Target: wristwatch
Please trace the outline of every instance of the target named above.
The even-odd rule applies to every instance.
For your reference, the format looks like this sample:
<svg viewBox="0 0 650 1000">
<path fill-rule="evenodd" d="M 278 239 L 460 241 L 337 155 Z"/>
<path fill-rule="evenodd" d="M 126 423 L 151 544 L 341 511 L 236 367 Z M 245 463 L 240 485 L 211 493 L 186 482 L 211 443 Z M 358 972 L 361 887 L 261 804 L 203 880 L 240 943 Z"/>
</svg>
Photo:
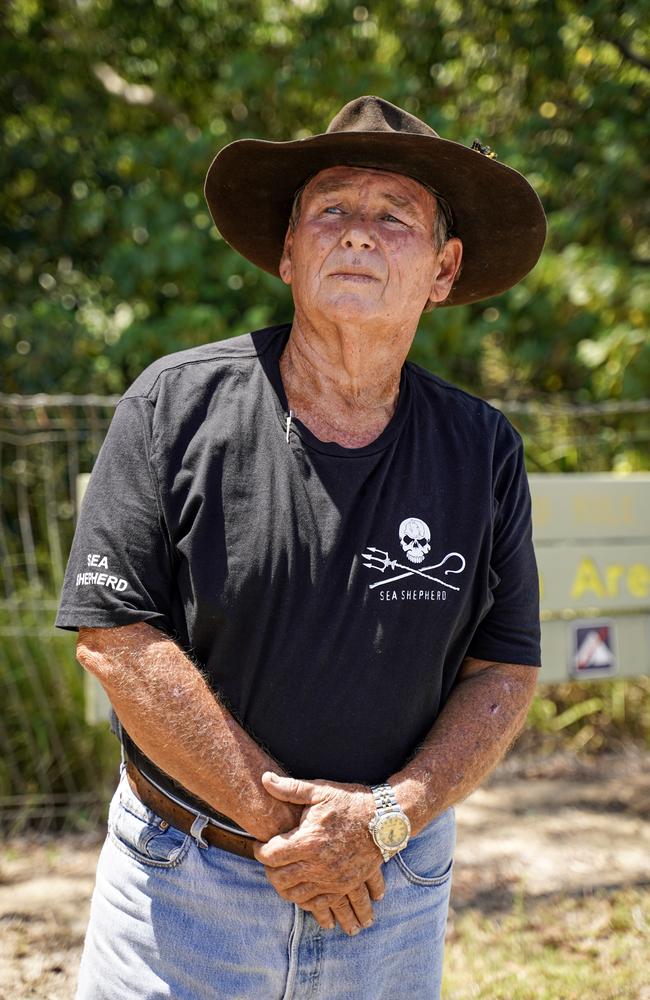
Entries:
<svg viewBox="0 0 650 1000">
<path fill-rule="evenodd" d="M 411 826 L 410 821 L 397 802 L 394 791 L 389 784 L 381 784 L 371 787 L 377 810 L 368 827 L 374 841 L 380 850 L 384 861 L 390 860 L 393 856 L 404 848 L 408 842 L 411 832 Z"/>
</svg>

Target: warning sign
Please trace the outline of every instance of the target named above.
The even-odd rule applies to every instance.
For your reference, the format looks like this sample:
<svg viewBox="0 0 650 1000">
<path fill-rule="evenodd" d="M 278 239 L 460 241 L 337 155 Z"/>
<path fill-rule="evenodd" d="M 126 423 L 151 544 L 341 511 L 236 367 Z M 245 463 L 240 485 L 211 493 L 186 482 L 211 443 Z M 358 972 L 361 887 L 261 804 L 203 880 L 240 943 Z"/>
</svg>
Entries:
<svg viewBox="0 0 650 1000">
<path fill-rule="evenodd" d="M 572 675 L 578 677 L 592 676 L 603 677 L 616 673 L 617 667 L 614 640 L 614 626 L 610 621 L 601 619 L 587 621 L 577 621 L 572 623 L 572 644 L 570 668 Z"/>
</svg>

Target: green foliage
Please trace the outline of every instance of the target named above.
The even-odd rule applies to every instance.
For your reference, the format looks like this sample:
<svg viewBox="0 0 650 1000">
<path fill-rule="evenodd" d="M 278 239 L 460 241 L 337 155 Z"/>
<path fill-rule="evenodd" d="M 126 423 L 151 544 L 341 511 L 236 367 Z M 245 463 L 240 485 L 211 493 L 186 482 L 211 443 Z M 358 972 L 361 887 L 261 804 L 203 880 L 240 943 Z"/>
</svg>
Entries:
<svg viewBox="0 0 650 1000">
<path fill-rule="evenodd" d="M 321 131 L 342 103 L 362 93 L 378 93 L 426 119 L 444 136 L 468 145 L 476 135 L 496 149 L 501 160 L 527 173 L 547 208 L 550 230 L 546 252 L 534 272 L 518 287 L 487 302 L 425 315 L 413 349 L 414 359 L 482 395 L 502 398 L 583 401 L 645 396 L 650 376 L 650 350 L 646 326 L 650 246 L 643 152 L 648 130 L 648 62 L 641 0 L 614 6 L 602 0 L 513 0 L 501 6 L 484 0 L 355 4 L 307 0 L 282 5 L 267 0 L 16 0 L 0 12 L 4 149 L 2 164 L 0 270 L 5 280 L 0 301 L 0 342 L 7 391 L 120 392 L 147 363 L 164 353 L 291 317 L 291 300 L 282 283 L 252 268 L 225 245 L 212 225 L 201 191 L 206 168 L 218 147 L 246 135 L 282 140 Z"/>
<path fill-rule="evenodd" d="M 83 672 L 74 659 L 72 636 L 59 633 L 47 635 L 39 626 L 43 616 L 31 616 L 22 609 L 22 627 L 11 635 L 9 614 L 4 610 L 0 615 L 0 687 L 3 709 L 0 731 L 0 829 L 18 831 L 27 823 L 49 830 L 71 823 L 77 826 L 95 825 L 104 812 L 104 804 L 114 787 L 119 757 L 116 739 L 106 726 L 87 726 L 84 722 L 84 691 Z"/>
<path fill-rule="evenodd" d="M 631 740 L 650 748 L 650 678 L 640 677 L 627 680 L 622 679 L 585 683 L 573 682 L 551 685 L 542 685 L 531 706 L 528 717 L 526 730 L 517 743 L 520 750 L 545 754 L 561 749 L 594 753 L 605 750 L 619 749 Z"/>
</svg>

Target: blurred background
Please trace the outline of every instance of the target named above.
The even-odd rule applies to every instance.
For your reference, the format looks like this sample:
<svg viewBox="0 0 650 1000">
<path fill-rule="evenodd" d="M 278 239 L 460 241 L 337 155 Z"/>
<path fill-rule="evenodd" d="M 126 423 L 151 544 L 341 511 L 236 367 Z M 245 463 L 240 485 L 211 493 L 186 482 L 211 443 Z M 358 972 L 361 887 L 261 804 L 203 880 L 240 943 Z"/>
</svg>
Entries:
<svg viewBox="0 0 650 1000">
<path fill-rule="evenodd" d="M 0 824 L 7 833 L 98 829 L 115 776 L 117 745 L 93 706 L 74 656 L 74 637 L 55 633 L 52 624 L 84 475 L 90 471 L 118 396 L 147 364 L 163 354 L 291 318 L 288 289 L 229 250 L 212 224 L 201 190 L 207 167 L 218 148 L 242 136 L 284 140 L 322 132 L 343 103 L 362 94 L 377 94 L 423 118 L 444 137 L 470 146 L 475 138 L 495 149 L 499 160 L 525 173 L 544 202 L 550 226 L 546 250 L 533 272 L 513 290 L 488 301 L 424 315 L 412 352 L 413 360 L 501 407 L 524 436 L 530 473 L 641 473 L 650 471 L 650 344 L 648 329 L 650 243 L 647 157 L 650 77 L 647 6 L 639 0 L 408 0 L 359 4 L 330 0 L 7 0 L 0 10 L 1 181 L 0 186 L 0 434 L 2 591 L 0 597 Z M 650 743 L 650 631 L 637 659 L 613 679 L 543 683 L 516 751 L 521 760 L 647 753 Z M 636 579 L 636 615 L 649 612 L 649 570 Z M 484 996 L 453 982 L 454 996 Z M 532 997 L 578 996 L 555 988 Z M 633 904 L 648 914 L 648 892 Z M 529 996 L 509 986 L 503 996 Z"/>
</svg>

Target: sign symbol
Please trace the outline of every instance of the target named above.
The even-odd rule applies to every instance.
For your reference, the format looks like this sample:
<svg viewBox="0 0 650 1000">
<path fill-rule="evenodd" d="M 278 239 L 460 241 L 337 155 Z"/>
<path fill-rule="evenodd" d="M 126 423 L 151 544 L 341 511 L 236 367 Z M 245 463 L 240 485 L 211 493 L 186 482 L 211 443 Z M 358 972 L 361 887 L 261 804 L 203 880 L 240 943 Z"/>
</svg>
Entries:
<svg viewBox="0 0 650 1000">
<path fill-rule="evenodd" d="M 614 650 L 613 627 L 611 623 L 600 620 L 590 622 L 584 621 L 574 623 L 573 636 L 572 666 L 574 675 L 597 675 L 601 676 L 614 673 L 616 669 L 616 658 Z"/>
<path fill-rule="evenodd" d="M 466 563 L 465 559 L 460 553 L 454 552 L 449 553 L 438 563 L 418 569 L 407 566 L 389 558 L 387 551 L 370 546 L 367 552 L 363 553 L 362 558 L 369 561 L 363 563 L 364 567 L 384 573 L 389 567 L 393 570 L 398 569 L 407 571 L 398 575 L 370 584 L 369 589 L 385 585 L 415 574 L 453 590 L 459 591 L 460 588 L 436 577 L 429 576 L 427 572 L 437 569 L 445 564 L 450 558 L 455 557 L 460 560 L 460 567 L 445 570 L 445 574 L 450 573 L 460 573 L 464 570 Z"/>
<path fill-rule="evenodd" d="M 606 645 L 609 629 L 603 626 L 600 630 L 590 632 L 582 645 L 578 654 L 578 669 L 583 669 L 592 663 L 600 662 L 600 664 L 608 665 L 611 658 L 609 649 Z"/>
</svg>

